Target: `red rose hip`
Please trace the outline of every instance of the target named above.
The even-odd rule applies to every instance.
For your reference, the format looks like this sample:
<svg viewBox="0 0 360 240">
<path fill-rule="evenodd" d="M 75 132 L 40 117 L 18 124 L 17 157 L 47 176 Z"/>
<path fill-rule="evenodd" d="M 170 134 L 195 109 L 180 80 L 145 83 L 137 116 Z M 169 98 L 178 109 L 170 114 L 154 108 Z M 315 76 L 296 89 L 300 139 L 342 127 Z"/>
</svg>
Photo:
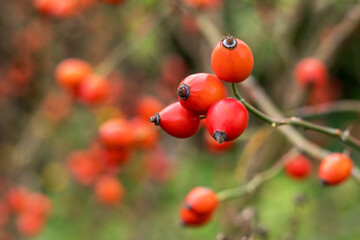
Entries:
<svg viewBox="0 0 360 240">
<path fill-rule="evenodd" d="M 313 84 L 316 86 L 322 86 L 327 83 L 328 76 L 327 69 L 326 65 L 321 61 L 315 58 L 311 57 L 307 58 L 305 58 L 298 63 L 295 70 L 295 78 L 297 82 L 300 86 L 307 86 L 311 84 Z"/>
<path fill-rule="evenodd" d="M 295 157 L 291 159 L 288 160 L 285 164 L 285 171 L 287 175 L 295 179 L 302 179 L 306 178 L 309 174 L 311 170 L 311 163 L 307 157 L 303 155 L 300 154 Z"/>
<path fill-rule="evenodd" d="M 180 84 L 177 91 L 178 99 L 181 105 L 188 110 L 193 113 L 201 115 L 205 115 L 212 104 L 221 99 L 225 98 L 227 94 L 226 88 L 223 82 L 215 76 L 211 74 L 203 73 L 199 73 L 188 76 L 184 79 Z"/>
<path fill-rule="evenodd" d="M 251 73 L 253 69 L 254 62 L 252 53 L 249 47 L 242 41 L 238 39 L 231 36 L 227 36 L 218 43 L 213 50 L 211 57 L 211 65 L 214 72 L 218 78 L 224 81 L 234 83 L 241 82 L 248 78 Z"/>
<path fill-rule="evenodd" d="M 319 167 L 319 170 L 318 175 L 321 182 L 325 185 L 335 185 L 340 183 L 346 180 L 351 174 L 352 169 L 353 165 L 351 159 L 347 156 L 345 154 L 339 153 L 332 153 L 323 159 Z"/>
<path fill-rule="evenodd" d="M 185 201 L 185 207 L 186 207 L 190 210 L 195 212 L 198 214 L 204 214 L 211 213 L 217 208 L 219 201 L 216 193 L 211 189 L 204 187 L 196 187 L 187 194 Z"/>
<path fill-rule="evenodd" d="M 207 114 L 206 119 L 206 126 L 208 131 L 213 138 L 220 143 L 233 140 L 240 136 L 246 128 L 248 123 L 248 114 L 247 110 L 243 104 L 239 101 L 235 99 L 231 98 L 224 98 L 213 104 L 210 108 Z"/>
<path fill-rule="evenodd" d="M 155 125 L 159 125 L 162 129 L 170 135 L 179 138 L 185 138 L 193 136 L 199 130 L 200 124 L 200 119 L 199 115 L 193 113 L 183 108 L 179 102 L 176 102 L 166 107 L 161 111 L 150 118 L 150 121 L 154 123 Z"/>
</svg>

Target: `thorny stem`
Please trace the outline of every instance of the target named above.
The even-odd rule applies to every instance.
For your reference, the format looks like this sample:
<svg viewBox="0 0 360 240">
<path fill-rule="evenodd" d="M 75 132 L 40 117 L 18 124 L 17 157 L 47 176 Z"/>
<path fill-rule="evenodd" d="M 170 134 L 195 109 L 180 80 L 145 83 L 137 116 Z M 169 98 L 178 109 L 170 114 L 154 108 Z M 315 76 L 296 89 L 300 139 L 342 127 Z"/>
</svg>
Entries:
<svg viewBox="0 0 360 240">
<path fill-rule="evenodd" d="M 315 124 L 301 119 L 297 117 L 283 118 L 278 119 L 270 117 L 257 109 L 250 104 L 241 97 L 234 83 L 231 84 L 233 93 L 237 99 L 243 103 L 246 108 L 256 116 L 264 121 L 268 123 L 274 128 L 284 125 L 290 125 L 299 127 L 303 127 L 304 129 L 308 129 L 325 134 L 338 139 L 347 145 L 359 151 L 360 151 L 360 141 L 351 136 L 348 130 L 343 131 L 339 129 L 335 128 L 327 127 Z"/>
</svg>

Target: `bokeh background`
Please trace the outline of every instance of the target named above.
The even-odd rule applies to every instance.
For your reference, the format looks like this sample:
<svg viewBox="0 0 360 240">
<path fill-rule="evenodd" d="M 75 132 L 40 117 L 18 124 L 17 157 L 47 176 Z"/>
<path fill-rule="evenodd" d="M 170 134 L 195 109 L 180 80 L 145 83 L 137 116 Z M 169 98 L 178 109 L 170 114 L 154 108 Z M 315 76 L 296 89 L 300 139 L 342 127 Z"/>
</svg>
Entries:
<svg viewBox="0 0 360 240">
<path fill-rule="evenodd" d="M 343 129 L 349 128 L 354 137 L 360 138 L 359 104 L 360 92 L 360 54 L 359 1 L 347 0 L 293 0 L 289 1 L 273 0 L 222 0 L 215 1 L 129 0 L 117 3 L 102 1 L 60 0 L 52 11 L 40 9 L 41 1 L 21 0 L 0 0 L 0 239 L 75 240 L 103 240 L 126 239 L 132 240 L 189 239 L 267 239 L 350 240 L 359 239 L 360 193 L 358 183 L 352 178 L 340 186 L 323 188 L 317 181 L 316 172 L 318 163 L 314 160 L 312 175 L 304 181 L 296 181 L 281 173 L 252 193 L 242 197 L 222 203 L 210 223 L 198 228 L 183 228 L 179 226 L 179 208 L 187 193 L 196 186 L 207 186 L 217 191 L 242 185 L 258 172 L 268 168 L 292 147 L 285 137 L 252 115 L 247 130 L 230 148 L 222 151 L 211 145 L 206 129 L 201 128 L 198 134 L 188 139 L 175 139 L 157 128 L 151 129 L 156 137 L 149 146 L 133 148 L 123 164 L 112 171 L 123 185 L 124 193 L 121 203 L 111 206 L 100 203 L 95 196 L 93 183 L 83 183 L 75 177 L 69 158 L 76 151 L 83 151 L 87 158 L 93 159 L 99 146 L 97 133 L 101 123 L 113 117 L 120 117 L 130 121 L 141 114 L 141 101 L 148 110 L 149 97 L 164 106 L 177 101 L 176 90 L 179 83 L 189 74 L 201 72 L 211 73 L 210 58 L 212 49 L 221 38 L 229 34 L 246 42 L 252 50 L 255 62 L 253 74 L 258 83 L 287 116 L 301 114 L 313 122 Z M 74 99 L 55 81 L 54 72 L 58 63 L 67 58 L 82 59 L 91 65 L 95 72 L 107 79 L 111 87 L 105 101 L 95 105 Z M 6 201 L 9 190 L 24 188 L 29 192 L 40 192 L 49 198 L 52 204 L 52 211 L 38 232 L 29 236 L 17 228 L 17 216 L 9 212 Z M 303 57 L 315 56 L 323 60 L 329 69 L 329 84 L 320 90 L 306 89 L 296 84 L 293 73 L 296 65 Z M 306 138 L 329 150 L 350 153 L 356 166 L 360 153 L 347 148 L 337 140 L 315 132 L 299 130 Z M 348 105 L 351 110 L 325 114 L 308 114 L 297 107 L 345 100 L 354 100 Z M 253 102 L 247 91 L 242 91 L 243 96 Z M 327 108 L 311 108 L 322 112 Z"/>
</svg>

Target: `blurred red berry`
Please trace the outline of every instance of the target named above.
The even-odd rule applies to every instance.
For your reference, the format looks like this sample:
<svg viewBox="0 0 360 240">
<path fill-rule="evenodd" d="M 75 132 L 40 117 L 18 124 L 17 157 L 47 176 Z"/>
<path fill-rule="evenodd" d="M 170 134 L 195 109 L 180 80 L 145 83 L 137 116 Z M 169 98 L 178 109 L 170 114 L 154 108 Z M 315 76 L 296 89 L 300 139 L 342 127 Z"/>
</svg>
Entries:
<svg viewBox="0 0 360 240">
<path fill-rule="evenodd" d="M 297 65 L 295 71 L 295 78 L 297 82 L 300 86 L 307 86 L 311 85 L 318 86 L 323 86 L 328 80 L 328 73 L 326 65 L 321 61 L 318 59 L 311 57 L 301 60 Z"/>
<path fill-rule="evenodd" d="M 323 159 L 319 166 L 318 175 L 321 182 L 325 185 L 336 185 L 346 180 L 351 174 L 352 169 L 353 165 L 352 161 L 349 157 L 344 154 L 340 153 L 332 153 Z"/>
<path fill-rule="evenodd" d="M 134 146 L 135 140 L 135 135 L 133 127 L 127 120 L 119 118 L 114 118 L 107 121 L 100 125 L 99 130 L 99 136 L 100 140 L 105 146 L 112 147 L 130 147 Z"/>
<path fill-rule="evenodd" d="M 219 202 L 217 194 L 212 190 L 208 188 L 204 187 L 196 187 L 190 191 L 186 197 L 184 202 L 185 206 L 186 207 L 192 211 L 196 212 L 198 214 L 205 214 L 212 213 L 217 207 Z"/>
<path fill-rule="evenodd" d="M 25 236 L 30 236 L 28 237 L 34 236 L 40 233 L 43 228 L 45 224 L 45 220 L 43 216 L 36 214 L 32 212 L 26 212 L 28 211 L 21 213 L 17 216 L 16 221 L 16 226 L 19 233 Z"/>
<path fill-rule="evenodd" d="M 164 106 L 160 100 L 154 97 L 150 96 L 143 96 L 145 97 L 140 98 L 137 103 L 137 114 L 145 120 L 148 121 L 150 117 L 154 115 L 155 113 L 160 112 L 163 108 Z"/>
<path fill-rule="evenodd" d="M 29 194 L 28 190 L 23 187 L 15 187 L 17 188 L 13 188 L 8 191 L 6 197 L 7 202 L 12 210 L 15 212 L 20 212 L 25 209 L 27 197 Z"/>
<path fill-rule="evenodd" d="M 96 196 L 99 202 L 108 205 L 115 205 L 119 203 L 122 199 L 124 194 L 124 190 L 122 185 L 119 181 L 118 179 L 113 176 L 109 175 L 107 175 L 100 177 L 97 181 L 95 186 L 95 190 Z"/>
<path fill-rule="evenodd" d="M 55 70 L 55 77 L 58 83 L 64 88 L 71 94 L 74 96 L 78 96 L 79 90 L 80 85 L 85 78 L 92 74 L 92 69 L 90 65 L 84 61 L 77 59 L 72 58 L 64 60 L 58 64 Z"/>
<path fill-rule="evenodd" d="M 84 78 L 79 87 L 79 95 L 81 100 L 85 103 L 89 105 L 96 105 L 105 102 L 105 101 L 109 95 L 109 85 L 107 81 L 107 80 L 100 76 L 94 74 L 90 75 L 89 75 L 85 78 Z"/>
<path fill-rule="evenodd" d="M 301 154 L 300 154 L 293 158 L 288 160 L 285 164 L 285 171 L 287 175 L 293 178 L 298 179 L 304 179 L 310 174 L 311 170 L 311 163 L 309 159 L 305 156 Z"/>
</svg>

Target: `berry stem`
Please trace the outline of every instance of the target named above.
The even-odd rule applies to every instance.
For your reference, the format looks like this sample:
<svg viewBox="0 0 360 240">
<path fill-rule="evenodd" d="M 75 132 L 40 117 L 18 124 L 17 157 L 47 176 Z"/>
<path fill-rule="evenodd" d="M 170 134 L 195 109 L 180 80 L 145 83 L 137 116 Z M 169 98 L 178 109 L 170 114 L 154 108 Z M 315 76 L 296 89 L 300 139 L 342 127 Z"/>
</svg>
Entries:
<svg viewBox="0 0 360 240">
<path fill-rule="evenodd" d="M 339 129 L 335 128 L 327 127 L 312 123 L 301 119 L 297 117 L 283 118 L 274 118 L 267 115 L 257 109 L 250 104 L 241 97 L 234 83 L 232 83 L 231 85 L 234 94 L 237 99 L 243 103 L 246 108 L 256 116 L 262 120 L 270 124 L 274 128 L 284 125 L 290 125 L 304 128 L 305 129 L 309 129 L 336 138 L 341 141 L 345 144 L 360 152 L 360 141 L 351 136 L 348 130 L 343 131 Z"/>
</svg>

